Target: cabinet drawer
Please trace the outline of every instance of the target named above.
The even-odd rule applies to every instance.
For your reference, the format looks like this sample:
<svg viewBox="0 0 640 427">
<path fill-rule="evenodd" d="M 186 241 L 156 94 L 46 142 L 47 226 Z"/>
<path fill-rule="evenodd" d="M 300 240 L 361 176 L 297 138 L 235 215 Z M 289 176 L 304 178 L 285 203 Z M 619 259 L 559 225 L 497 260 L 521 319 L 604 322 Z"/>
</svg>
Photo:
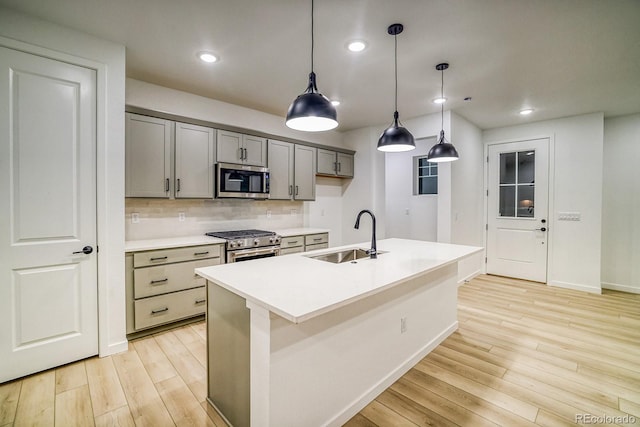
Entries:
<svg viewBox="0 0 640 427">
<path fill-rule="evenodd" d="M 317 234 L 309 235 L 305 236 L 305 244 L 306 246 L 310 245 L 314 245 L 324 243 L 328 243 L 328 233 L 320 233 L 322 234 Z"/>
<path fill-rule="evenodd" d="M 134 267 L 139 267 L 153 265 L 158 265 L 176 262 L 187 261 L 207 258 L 220 257 L 221 249 L 221 245 L 203 245 L 199 246 L 186 247 L 134 253 Z"/>
<path fill-rule="evenodd" d="M 292 236 L 288 237 L 283 237 L 281 240 L 281 244 L 280 242 L 281 249 L 291 248 L 293 247 L 304 246 L 304 240 L 305 242 L 304 236 Z"/>
<path fill-rule="evenodd" d="M 285 248 L 281 248 L 280 251 L 280 255 L 285 255 L 289 254 L 296 253 L 304 252 L 304 247 L 302 246 L 297 246 L 295 247 Z"/>
<path fill-rule="evenodd" d="M 310 251 L 320 249 L 327 249 L 328 247 L 328 243 L 320 243 L 318 244 L 308 245 L 305 247 L 305 251 Z"/>
<path fill-rule="evenodd" d="M 193 273 L 195 268 L 211 266 L 220 264 L 220 258 L 209 259 L 172 264 L 153 266 L 135 269 L 134 272 L 134 298 L 136 299 L 203 286 L 206 284 L 206 279 Z"/>
<path fill-rule="evenodd" d="M 202 287 L 168 294 L 146 298 L 135 301 L 135 329 L 139 330 L 205 313 L 206 307 L 206 287 Z"/>
</svg>

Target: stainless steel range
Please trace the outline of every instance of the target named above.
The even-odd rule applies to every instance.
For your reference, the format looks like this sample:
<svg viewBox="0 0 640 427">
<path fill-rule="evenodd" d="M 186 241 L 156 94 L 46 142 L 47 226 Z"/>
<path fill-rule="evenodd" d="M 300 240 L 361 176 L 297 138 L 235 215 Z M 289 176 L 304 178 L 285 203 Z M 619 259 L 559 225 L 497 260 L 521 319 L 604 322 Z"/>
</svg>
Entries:
<svg viewBox="0 0 640 427">
<path fill-rule="evenodd" d="M 274 232 L 254 229 L 248 230 L 240 230 L 213 232 L 206 233 L 208 236 L 226 239 L 226 262 L 229 263 L 274 256 L 279 255 L 281 237 Z"/>
</svg>

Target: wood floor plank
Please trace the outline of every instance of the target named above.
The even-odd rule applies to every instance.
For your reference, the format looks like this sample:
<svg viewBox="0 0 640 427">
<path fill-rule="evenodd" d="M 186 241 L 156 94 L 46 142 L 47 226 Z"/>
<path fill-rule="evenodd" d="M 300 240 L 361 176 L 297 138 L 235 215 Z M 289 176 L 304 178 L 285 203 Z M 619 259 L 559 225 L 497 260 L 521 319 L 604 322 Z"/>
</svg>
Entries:
<svg viewBox="0 0 640 427">
<path fill-rule="evenodd" d="M 114 410 L 101 415 L 95 418 L 95 427 L 136 427 L 134 422 L 128 406 L 124 406 Z"/>
<path fill-rule="evenodd" d="M 87 376 L 84 361 L 69 364 L 55 369 L 56 381 L 56 394 L 58 394 L 68 390 L 88 384 Z"/>
<path fill-rule="evenodd" d="M 189 326 L 187 326 L 173 330 L 176 336 L 198 361 L 205 369 L 207 365 L 207 358 L 206 345 L 202 345 L 202 338 Z"/>
<path fill-rule="evenodd" d="M 130 411 L 136 426 L 170 426 L 174 425 L 173 421 L 169 413 L 138 355 L 135 351 L 129 350 L 112 356 L 120 382 L 126 396 Z"/>
<path fill-rule="evenodd" d="M 0 426 L 11 424 L 14 422 L 22 384 L 22 380 L 17 380 L 0 385 Z"/>
<path fill-rule="evenodd" d="M 158 345 L 156 340 L 152 337 L 146 337 L 132 342 L 133 347 L 139 356 L 153 382 L 157 383 L 179 375 L 176 370 L 165 354 Z"/>
<path fill-rule="evenodd" d="M 168 379 L 156 384 L 157 389 L 171 416 L 178 427 L 197 426 L 202 426 L 215 427 L 214 423 L 209 417 L 198 401 L 181 377 L 178 376 Z"/>
<path fill-rule="evenodd" d="M 640 404 L 633 402 L 631 402 L 625 399 L 620 399 L 620 410 L 625 413 L 632 415 L 638 419 L 640 421 Z M 638 422 L 639 425 L 640 423 L 640 422 Z"/>
<path fill-rule="evenodd" d="M 16 427 L 37 427 L 54 426 L 55 406 L 55 373 L 52 369 L 23 379 L 14 425 Z"/>
<path fill-rule="evenodd" d="M 55 403 L 55 427 L 87 427 L 94 426 L 95 424 L 88 384 L 86 384 L 56 394 Z"/>
<path fill-rule="evenodd" d="M 205 401 L 207 392 L 206 381 L 206 369 L 182 343 L 172 331 L 168 331 L 154 337 L 161 348 L 185 382 L 197 398 L 199 402 Z"/>
<path fill-rule="evenodd" d="M 226 427 L 228 426 L 218 412 L 206 401 L 200 403 L 201 406 L 205 411 L 216 427 Z"/>
<path fill-rule="evenodd" d="M 127 401 L 111 357 L 100 358 L 96 357 L 85 361 L 85 365 L 93 409 L 94 417 L 97 417 L 101 415 L 127 405 Z"/>
<path fill-rule="evenodd" d="M 418 426 L 447 427 L 454 427 L 458 425 L 427 408 L 402 395 L 391 389 L 387 389 L 376 398 L 377 401 L 388 407 L 396 412 L 401 414 Z"/>
<path fill-rule="evenodd" d="M 417 425 L 385 405 L 374 400 L 360 412 L 363 415 L 369 420 L 375 424 L 381 426 L 414 427 Z"/>
<path fill-rule="evenodd" d="M 345 427 L 379 427 L 374 423 L 366 418 L 366 417 L 359 413 L 353 417 L 346 423 L 342 426 Z"/>
<path fill-rule="evenodd" d="M 555 414 L 548 412 L 541 409 L 536 420 L 536 424 L 540 425 L 542 427 L 567 427 L 578 426 L 580 425 L 570 421 Z"/>
</svg>

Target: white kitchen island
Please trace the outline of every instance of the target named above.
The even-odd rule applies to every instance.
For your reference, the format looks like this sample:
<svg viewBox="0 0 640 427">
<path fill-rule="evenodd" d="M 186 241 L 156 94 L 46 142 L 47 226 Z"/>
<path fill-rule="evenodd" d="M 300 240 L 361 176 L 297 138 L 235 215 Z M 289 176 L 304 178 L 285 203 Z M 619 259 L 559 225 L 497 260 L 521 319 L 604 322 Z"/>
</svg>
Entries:
<svg viewBox="0 0 640 427">
<path fill-rule="evenodd" d="M 476 247 L 397 239 L 378 241 L 379 258 L 336 264 L 309 257 L 352 247 L 368 248 L 368 243 L 197 269 L 196 273 L 207 279 L 208 389 L 209 403 L 233 426 L 305 426 L 342 425 L 457 329 L 457 261 L 483 250 Z"/>
</svg>

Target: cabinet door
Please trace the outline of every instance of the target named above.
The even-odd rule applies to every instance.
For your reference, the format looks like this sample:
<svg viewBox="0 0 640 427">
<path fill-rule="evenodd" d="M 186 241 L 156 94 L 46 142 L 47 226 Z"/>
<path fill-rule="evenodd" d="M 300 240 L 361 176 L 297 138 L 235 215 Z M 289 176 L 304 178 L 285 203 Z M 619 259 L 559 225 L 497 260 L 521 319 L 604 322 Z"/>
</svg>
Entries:
<svg viewBox="0 0 640 427">
<path fill-rule="evenodd" d="M 337 153 L 337 166 L 338 168 L 337 172 L 338 176 L 345 177 L 353 177 L 354 171 L 354 156 L 350 154 L 341 153 Z"/>
<path fill-rule="evenodd" d="M 336 175 L 336 153 L 337 152 L 323 149 L 317 149 L 317 173 L 324 175 Z"/>
<path fill-rule="evenodd" d="M 180 123 L 176 123 L 175 138 L 175 198 L 214 198 L 214 193 L 214 156 L 215 138 L 214 129 L 195 125 Z"/>
<path fill-rule="evenodd" d="M 269 198 L 273 200 L 290 200 L 293 196 L 293 173 L 294 155 L 293 144 L 275 140 L 268 140 L 268 165 L 270 172 L 270 194 Z"/>
<path fill-rule="evenodd" d="M 294 187 L 295 185 L 294 196 L 294 200 L 315 200 L 315 186 L 316 176 L 314 171 L 316 170 L 316 148 L 295 144 L 295 150 L 294 173 Z"/>
<path fill-rule="evenodd" d="M 125 176 L 126 186 L 126 197 L 146 197 L 169 198 L 171 191 L 171 149 L 173 122 L 161 119 L 126 113 L 126 154 L 125 158 L 126 166 Z"/>
<path fill-rule="evenodd" d="M 243 135 L 243 143 L 242 147 L 244 150 L 243 163 L 250 165 L 267 167 L 267 142 L 266 138 L 249 135 Z"/>
<path fill-rule="evenodd" d="M 223 130 L 217 130 L 217 161 L 237 164 L 242 163 L 241 149 L 243 136 L 242 134 Z"/>
</svg>

